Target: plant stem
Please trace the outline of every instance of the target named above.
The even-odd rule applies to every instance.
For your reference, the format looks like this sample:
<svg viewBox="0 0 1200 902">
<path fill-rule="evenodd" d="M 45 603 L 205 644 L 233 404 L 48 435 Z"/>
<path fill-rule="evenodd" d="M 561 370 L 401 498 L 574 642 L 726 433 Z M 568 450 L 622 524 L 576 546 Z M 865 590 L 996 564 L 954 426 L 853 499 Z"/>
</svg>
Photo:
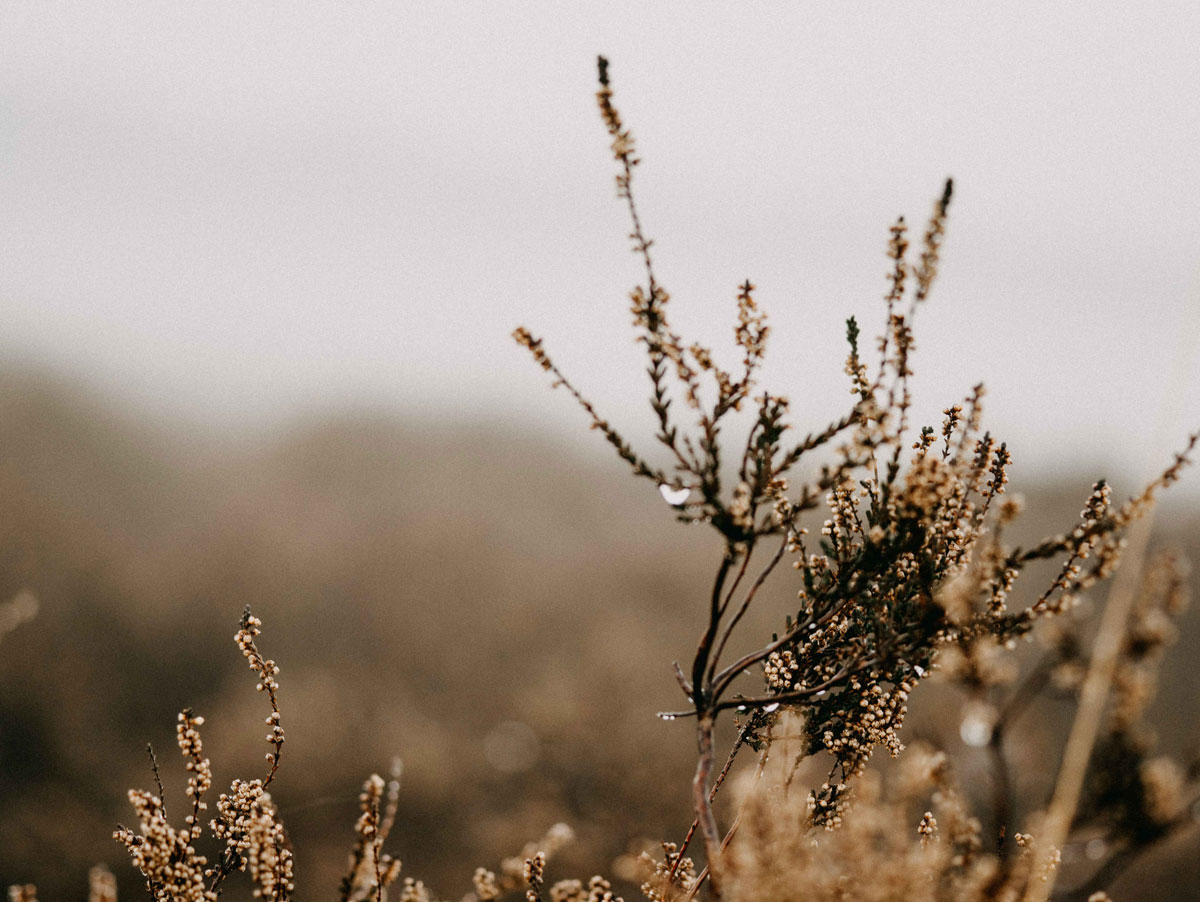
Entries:
<svg viewBox="0 0 1200 902">
<path fill-rule="evenodd" d="M 713 812 L 708 785 L 713 762 L 713 744 L 714 722 L 713 715 L 707 711 L 698 714 L 697 730 L 698 750 L 697 766 L 693 782 L 693 802 L 696 819 L 700 826 L 705 842 L 706 859 L 710 873 L 710 884 L 715 898 L 719 900 L 720 895 L 714 875 L 713 865 L 720 854 L 722 838 L 718 830 Z"/>
</svg>

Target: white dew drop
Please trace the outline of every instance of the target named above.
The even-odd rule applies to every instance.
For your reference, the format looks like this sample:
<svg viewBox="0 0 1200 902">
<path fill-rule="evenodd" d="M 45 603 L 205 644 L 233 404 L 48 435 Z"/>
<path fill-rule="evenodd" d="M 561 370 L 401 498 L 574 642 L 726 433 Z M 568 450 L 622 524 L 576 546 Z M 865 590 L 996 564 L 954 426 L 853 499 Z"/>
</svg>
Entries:
<svg viewBox="0 0 1200 902">
<path fill-rule="evenodd" d="M 672 721 L 676 719 L 676 715 L 671 713 L 665 712 L 659 712 L 657 715 L 661 720 L 666 721 Z"/>
<path fill-rule="evenodd" d="M 966 706 L 960 726 L 960 737 L 966 745 L 977 748 L 986 746 L 991 740 L 996 721 L 997 713 L 991 705 L 979 702 L 972 702 Z"/>
<path fill-rule="evenodd" d="M 779 709 L 780 703 L 776 702 L 768 705 L 763 708 L 764 713 L 772 713 Z"/>
<path fill-rule="evenodd" d="M 659 487 L 661 495 L 668 504 L 672 506 L 681 506 L 687 501 L 691 493 L 691 489 L 685 486 L 681 487 L 674 487 L 666 483 L 662 483 Z"/>
<path fill-rule="evenodd" d="M 1087 842 L 1084 848 L 1084 853 L 1087 858 L 1092 861 L 1097 861 L 1103 858 L 1106 854 L 1108 850 L 1108 846 L 1105 840 L 1101 838 L 1093 838 Z"/>
</svg>

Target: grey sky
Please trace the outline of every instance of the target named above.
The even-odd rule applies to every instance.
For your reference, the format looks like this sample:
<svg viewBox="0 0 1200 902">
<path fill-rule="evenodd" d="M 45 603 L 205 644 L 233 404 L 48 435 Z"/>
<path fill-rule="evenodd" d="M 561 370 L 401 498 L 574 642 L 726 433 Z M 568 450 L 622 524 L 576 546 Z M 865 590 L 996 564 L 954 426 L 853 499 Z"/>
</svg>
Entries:
<svg viewBox="0 0 1200 902">
<path fill-rule="evenodd" d="M 1194 338 L 1200 234 L 1200 6 L 1193 3 L 595 3 L 13 2 L 0 7 L 0 350 L 9 359 L 47 361 L 149 405 L 235 423 L 273 421 L 309 407 L 363 400 L 431 412 L 502 415 L 571 431 L 583 423 L 507 337 L 517 323 L 527 324 L 619 425 L 646 424 L 639 357 L 629 332 L 626 293 L 638 276 L 594 98 L 594 55 L 610 57 L 617 103 L 640 143 L 639 197 L 681 332 L 725 347 L 737 283 L 751 276 L 776 328 L 768 381 L 816 420 L 840 408 L 843 319 L 854 312 L 870 335 L 881 321 L 887 228 L 899 212 L 921 224 L 947 174 L 957 185 L 941 283 L 918 321 L 917 394 L 928 417 L 984 378 L 990 389 L 989 423 L 1017 448 L 1017 459 L 1140 461 L 1167 391 L 1183 408 L 1169 443 L 1200 422 L 1200 368 L 1167 390 L 1181 335 Z"/>
</svg>

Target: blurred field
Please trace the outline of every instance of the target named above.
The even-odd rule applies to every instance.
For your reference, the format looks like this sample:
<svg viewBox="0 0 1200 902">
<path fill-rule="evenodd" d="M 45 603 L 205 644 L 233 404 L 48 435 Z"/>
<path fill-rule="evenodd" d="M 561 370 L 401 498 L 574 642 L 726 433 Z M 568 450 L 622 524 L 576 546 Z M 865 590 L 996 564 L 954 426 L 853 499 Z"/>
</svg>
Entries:
<svg viewBox="0 0 1200 902">
<path fill-rule="evenodd" d="M 38 376 L 0 375 L 0 603 L 28 590 L 40 604 L 37 618 L 0 639 L 0 884 L 36 881 L 45 900 L 81 898 L 90 864 L 109 861 L 127 899 L 144 892 L 111 836 L 115 823 L 132 820 L 124 789 L 152 786 L 144 743 L 157 748 L 170 805 L 182 810 L 182 775 L 173 735 L 176 711 L 190 705 L 208 718 L 204 737 L 219 787 L 262 770 L 264 702 L 231 639 L 245 603 L 265 622 L 262 649 L 281 664 L 281 705 L 288 741 L 273 793 L 295 842 L 300 890 L 306 898 L 332 898 L 349 847 L 360 781 L 400 756 L 404 763 L 402 802 L 393 844 L 406 869 L 451 899 L 466 891 L 475 865 L 492 865 L 558 820 L 570 822 L 581 836 L 560 867 L 578 874 L 610 869 L 612 859 L 638 838 L 679 839 L 691 819 L 687 796 L 694 741 L 687 726 L 657 721 L 653 712 L 679 704 L 669 661 L 690 655 L 713 556 L 709 536 L 676 525 L 662 499 L 599 454 L 583 459 L 558 442 L 505 424 L 445 424 L 366 413 L 303 423 L 270 440 L 205 442 L 200 452 L 177 435 L 136 422 L 108 401 Z M 1200 671 L 1187 663 L 1200 649 L 1194 615 L 1187 636 L 1172 653 L 1158 706 L 1164 745 L 1179 750 L 1199 741 Z M 1070 487 L 1033 484 L 1023 466 L 1011 486 L 1029 498 L 1028 531 L 1045 532 L 1073 520 L 1095 474 L 1081 474 Z M 1046 709 L 1018 749 L 1034 782 L 1053 776 L 1056 710 Z M 1195 512 L 1169 506 L 1160 531 L 1196 559 L 1200 522 Z M 956 743 L 952 704 L 941 720 L 923 712 L 918 693 L 910 733 Z M 1156 872 L 1200 887 L 1194 841 Z M 757 621 L 768 630 L 789 607 L 786 573 Z M 965 756 L 964 772 L 983 764 Z"/>
</svg>

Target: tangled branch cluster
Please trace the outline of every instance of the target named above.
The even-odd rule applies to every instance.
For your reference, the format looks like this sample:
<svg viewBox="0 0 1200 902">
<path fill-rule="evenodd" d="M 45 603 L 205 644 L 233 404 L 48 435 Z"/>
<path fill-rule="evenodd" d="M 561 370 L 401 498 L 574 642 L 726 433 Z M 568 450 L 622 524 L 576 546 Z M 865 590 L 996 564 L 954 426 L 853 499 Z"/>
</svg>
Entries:
<svg viewBox="0 0 1200 902">
<path fill-rule="evenodd" d="M 735 340 L 742 360 L 737 371 L 721 369 L 711 349 L 685 342 L 669 325 L 669 296 L 658 277 L 633 190 L 637 146 L 614 104 L 607 60 L 600 58 L 598 102 L 618 168 L 616 193 L 629 209 L 634 253 L 641 259 L 644 279 L 630 294 L 634 326 L 647 353 L 651 408 L 669 465 L 661 468 L 633 448 L 556 366 L 540 339 L 522 327 L 513 335 L 578 403 L 635 475 L 655 482 L 683 521 L 708 523 L 724 541 L 707 606 L 707 620 L 689 672 L 676 665 L 676 676 L 691 708 L 662 716 L 696 718 L 698 757 L 692 792 L 696 824 L 704 840 L 711 890 L 719 895 L 720 862 L 734 832 L 719 829 L 712 810 L 715 720 L 729 709 L 748 715 L 731 755 L 746 745 L 766 754 L 773 726 L 788 711 L 799 716 L 804 739 L 799 758 L 825 753 L 833 761 L 827 780 L 808 794 L 806 829 L 843 826 L 851 791 L 877 746 L 898 756 L 909 695 L 943 660 L 955 662 L 963 685 L 982 698 L 997 684 L 997 656 L 1040 623 L 1070 611 L 1083 593 L 1112 574 L 1122 554 L 1124 531 L 1150 508 L 1158 491 L 1176 481 L 1198 439 L 1194 434 L 1172 464 L 1139 495 L 1115 507 L 1107 484 L 1097 482 L 1075 527 L 1027 548 L 1011 546 L 1005 532 L 1021 511 L 1019 503 L 1004 498 L 1011 456 L 1007 446 L 981 428 L 983 385 L 946 410 L 940 427 L 926 426 L 910 437 L 913 322 L 936 278 L 954 184 L 948 179 L 924 230 L 914 260 L 903 216 L 890 228 L 885 318 L 873 368 L 864 358 L 857 320 L 847 321 L 847 372 L 853 402 L 843 416 L 797 441 L 790 439 L 787 398 L 754 388 L 770 331 L 748 280 L 737 290 Z M 799 574 L 798 604 L 771 641 L 722 666 L 726 647 L 767 578 L 789 557 Z M 1031 563 L 1059 559 L 1059 572 L 1031 606 L 1016 611 L 1008 606 L 1014 584 Z M 750 405 L 755 418 L 733 457 L 724 430 L 731 413 Z M 1030 849 L 1030 840 L 1013 829 L 1009 802 L 996 805 L 999 834 L 989 839 L 1003 849 L 1005 830 Z M 798 465 L 820 448 L 829 452 L 813 476 L 797 478 Z M 764 692 L 739 691 L 743 678 L 758 670 L 764 676 Z M 819 534 L 811 537 L 804 518 L 824 507 Z M 932 813 L 918 832 L 926 847 L 936 832 Z M 984 742 L 1000 734 L 1000 717 L 990 717 Z M 1136 695 L 1137 679 L 1129 673 L 1123 695 Z M 680 403 L 693 425 L 686 429 L 678 417 Z M 678 876 L 678 866 L 669 866 L 667 885 Z M 1011 882 L 1017 870 L 1000 870 Z"/>
</svg>

